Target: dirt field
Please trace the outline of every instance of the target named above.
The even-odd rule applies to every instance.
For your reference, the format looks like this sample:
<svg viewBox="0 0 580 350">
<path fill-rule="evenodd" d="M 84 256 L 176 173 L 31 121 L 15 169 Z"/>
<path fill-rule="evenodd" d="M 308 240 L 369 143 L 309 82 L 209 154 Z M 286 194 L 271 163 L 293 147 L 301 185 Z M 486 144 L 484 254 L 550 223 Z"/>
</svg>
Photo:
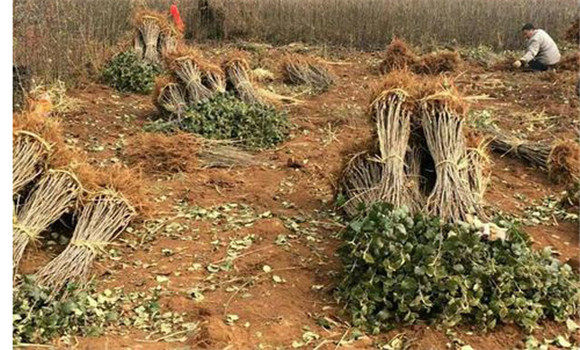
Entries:
<svg viewBox="0 0 580 350">
<path fill-rule="evenodd" d="M 257 156 L 268 166 L 230 169 L 198 169 L 189 173 L 142 173 L 156 208 L 152 217 L 135 224 L 115 245 L 115 257 L 102 259 L 95 270 L 98 290 L 121 287 L 126 291 L 148 292 L 150 288 L 161 285 L 161 312 L 183 313 L 183 322 L 199 322 L 200 331 L 192 335 L 182 331 L 169 337 L 128 328 L 108 329 L 104 335 L 70 340 L 70 346 L 56 340 L 55 347 L 92 350 L 109 349 L 157 350 L 166 349 L 362 349 L 377 348 L 402 332 L 412 350 L 459 348 L 459 339 L 479 350 L 511 349 L 521 344 L 526 335 L 516 327 L 508 325 L 486 334 L 464 327 L 449 333 L 426 326 L 404 327 L 379 336 L 356 336 L 332 295 L 340 265 L 335 253 L 342 224 L 331 212 L 335 183 L 345 156 L 370 136 L 366 112 L 372 84 L 381 78 L 376 72 L 380 54 L 336 51 L 327 57 L 337 78 L 336 84 L 323 94 L 298 96 L 306 103 L 288 107 L 289 118 L 296 125 L 292 138 L 275 149 L 262 152 Z M 481 115 L 488 112 L 500 127 L 535 140 L 577 137 L 578 131 L 578 106 L 574 91 L 575 72 L 529 73 L 495 72 L 474 66 L 466 66 L 453 74 L 459 87 L 471 95 L 488 95 L 490 99 L 480 99 L 471 107 Z M 62 116 L 67 142 L 87 154 L 93 163 L 106 166 L 128 161 L 125 148 L 156 112 L 149 96 L 122 95 L 104 86 L 92 85 L 68 94 L 79 101 L 75 110 Z M 490 210 L 499 210 L 516 215 L 524 215 L 524 208 L 549 195 L 559 195 L 565 186 L 552 184 L 545 174 L 518 161 L 494 154 L 492 180 L 485 197 Z M 579 258 L 578 224 L 554 220 L 549 224 L 524 227 L 539 247 L 550 245 L 560 252 L 562 260 Z M 30 273 L 62 248 L 58 244 L 29 252 L 23 259 L 23 271 Z M 273 69 L 281 49 L 270 49 L 253 54 L 254 62 Z M 539 339 L 559 335 L 566 326 L 546 324 L 536 334 Z M 288 167 L 289 157 L 301 163 L 302 167 Z M 216 57 L 223 53 L 223 47 L 211 50 Z M 273 83 L 278 92 L 286 93 L 280 83 Z M 232 249 L 238 255 L 233 259 L 227 258 Z M 223 262 L 231 262 L 224 269 L 218 268 Z M 209 215 L 198 208 L 206 208 Z"/>
</svg>

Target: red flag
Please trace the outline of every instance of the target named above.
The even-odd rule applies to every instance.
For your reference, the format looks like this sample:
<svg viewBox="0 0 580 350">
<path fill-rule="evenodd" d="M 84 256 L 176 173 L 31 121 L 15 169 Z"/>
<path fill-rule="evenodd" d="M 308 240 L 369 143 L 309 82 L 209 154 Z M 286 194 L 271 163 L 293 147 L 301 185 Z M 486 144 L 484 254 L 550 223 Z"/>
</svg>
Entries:
<svg viewBox="0 0 580 350">
<path fill-rule="evenodd" d="M 173 18 L 174 22 L 175 25 L 180 32 L 183 32 L 184 30 L 184 24 L 180 16 L 179 10 L 175 4 L 172 4 L 170 8 L 170 12 Z"/>
</svg>

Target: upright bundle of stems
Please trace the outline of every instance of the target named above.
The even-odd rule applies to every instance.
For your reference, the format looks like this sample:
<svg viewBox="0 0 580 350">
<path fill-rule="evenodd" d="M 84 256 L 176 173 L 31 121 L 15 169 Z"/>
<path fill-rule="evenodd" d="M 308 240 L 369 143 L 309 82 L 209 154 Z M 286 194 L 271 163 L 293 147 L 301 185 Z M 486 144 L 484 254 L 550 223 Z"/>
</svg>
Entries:
<svg viewBox="0 0 580 350">
<path fill-rule="evenodd" d="M 236 57 L 225 62 L 224 69 L 227 83 L 235 92 L 240 99 L 245 102 L 251 104 L 264 104 L 264 102 L 255 88 L 249 74 L 250 68 L 248 63 L 244 58 Z"/>
<path fill-rule="evenodd" d="M 379 160 L 383 168 L 383 175 L 381 181 L 381 192 L 382 200 L 397 206 L 405 206 L 412 208 L 414 204 L 405 173 L 405 163 L 404 158 L 406 154 L 410 133 L 410 129 L 412 110 L 406 103 L 408 95 L 404 90 L 397 88 L 384 91 L 378 96 L 372 104 L 373 118 L 376 125 L 376 130 L 379 146 Z"/>
<path fill-rule="evenodd" d="M 96 194 L 89 203 L 85 205 L 81 213 L 69 244 L 64 251 L 42 268 L 37 274 L 38 284 L 53 289 L 53 296 L 70 282 L 85 283 L 88 279 L 93 262 L 101 252 L 105 251 L 106 246 L 120 234 L 136 214 L 135 210 L 128 201 L 118 193 L 111 191 L 103 191 Z"/>
<path fill-rule="evenodd" d="M 293 54 L 295 55 L 287 55 L 284 59 L 282 66 L 282 70 L 285 81 L 291 84 L 306 84 L 321 90 L 327 89 L 334 81 L 333 77 L 323 63 L 316 59 Z"/>
<path fill-rule="evenodd" d="M 33 133 L 25 131 L 17 131 L 14 136 L 13 153 L 13 194 L 17 194 L 29 183 L 42 173 L 50 151 L 50 146 L 41 138 L 37 135 Z"/>
<path fill-rule="evenodd" d="M 74 206 L 82 190 L 81 184 L 73 173 L 63 170 L 54 170 L 50 169 L 35 185 L 27 199 L 22 207 L 18 209 L 16 216 L 16 220 L 13 226 L 13 268 L 16 270 L 26 248 L 30 241 L 34 242 L 42 232 Z"/>
<path fill-rule="evenodd" d="M 170 67 L 180 82 L 184 84 L 184 89 L 187 93 L 188 103 L 193 104 L 208 98 L 212 96 L 212 91 L 202 84 L 202 75 L 203 75 L 201 67 L 197 63 L 197 58 L 192 52 L 185 55 L 180 55 L 176 54 L 176 58 L 171 60 Z"/>
<path fill-rule="evenodd" d="M 144 60 L 154 63 L 158 62 L 159 58 L 158 51 L 158 45 L 159 37 L 161 32 L 161 28 L 160 23 L 158 18 L 151 16 L 144 16 L 138 28 L 140 32 L 145 46 L 144 51 Z"/>
<path fill-rule="evenodd" d="M 408 180 L 411 195 L 413 201 L 418 209 L 424 205 L 424 200 L 423 189 L 425 180 L 422 173 L 422 165 L 426 156 L 426 152 L 421 144 L 417 139 L 416 135 L 417 131 L 412 128 L 408 147 L 406 152 L 405 161 L 405 169 L 406 177 Z"/>
<path fill-rule="evenodd" d="M 465 136 L 463 132 L 463 125 L 464 119 L 462 110 L 463 106 L 460 98 L 451 91 L 446 90 L 427 97 L 422 102 L 422 125 L 429 150 L 435 163 L 436 179 L 435 186 L 427 199 L 425 208 L 428 213 L 439 216 L 444 219 L 455 221 L 467 219 L 468 214 L 475 214 L 484 218 L 484 214 L 476 198 L 469 187 L 469 183 L 464 170 L 468 165 L 466 155 Z"/>
<path fill-rule="evenodd" d="M 347 163 L 341 175 L 339 187 L 342 194 L 346 197 L 346 201 L 342 207 L 349 217 L 357 214 L 361 206 L 368 207 L 374 203 L 382 200 L 382 188 L 381 183 L 384 168 L 373 152 L 365 151 L 356 154 Z"/>
</svg>

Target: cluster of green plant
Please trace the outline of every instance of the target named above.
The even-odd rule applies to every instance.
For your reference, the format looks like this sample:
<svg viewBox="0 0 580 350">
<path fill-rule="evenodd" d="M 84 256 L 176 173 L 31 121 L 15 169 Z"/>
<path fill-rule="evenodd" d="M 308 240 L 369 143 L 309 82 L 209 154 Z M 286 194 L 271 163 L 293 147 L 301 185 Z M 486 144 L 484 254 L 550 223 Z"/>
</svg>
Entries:
<svg viewBox="0 0 580 350">
<path fill-rule="evenodd" d="M 553 258 L 549 247 L 539 251 L 532 250 L 527 235 L 511 225 L 506 240 L 484 240 L 471 225 L 462 223 L 454 224 L 443 223 L 437 218 L 426 217 L 422 214 L 412 215 L 404 208 L 393 208 L 391 204 L 377 203 L 350 222 L 344 234 L 345 243 L 339 248 L 344 267 L 344 275 L 337 292 L 339 299 L 345 301 L 355 326 L 365 328 L 374 333 L 403 324 L 415 324 L 419 322 L 436 322 L 448 327 L 464 323 L 490 329 L 501 323 L 515 323 L 528 330 L 536 328 L 540 320 L 548 318 L 563 321 L 577 312 L 580 301 L 580 282 L 569 266 Z"/>
<path fill-rule="evenodd" d="M 242 101 L 230 93 L 215 94 L 210 98 L 191 106 L 179 120 L 178 124 L 161 120 L 147 125 L 145 131 L 174 131 L 176 127 L 188 132 L 195 133 L 210 139 L 232 140 L 250 148 L 268 148 L 276 145 L 287 138 L 289 131 L 289 122 L 285 113 L 277 111 L 274 107 L 255 104 L 249 104 Z"/>
<path fill-rule="evenodd" d="M 104 82 L 114 88 L 121 92 L 133 92 L 143 94 L 147 94 L 153 89 L 155 77 L 161 73 L 161 67 L 155 64 L 151 64 L 138 58 L 134 52 L 129 50 L 115 55 L 106 65 L 103 70 L 102 75 Z"/>
<path fill-rule="evenodd" d="M 28 343 L 44 343 L 57 336 L 72 334 L 85 335 L 99 335 L 103 326 L 118 319 L 115 309 L 116 298 L 109 298 L 106 294 L 98 295 L 91 290 L 83 291 L 77 290 L 70 284 L 64 295 L 59 295 L 52 299 L 50 297 L 50 290 L 39 287 L 34 281 L 33 277 L 27 276 L 19 286 L 15 288 L 13 298 L 13 344 Z"/>
</svg>

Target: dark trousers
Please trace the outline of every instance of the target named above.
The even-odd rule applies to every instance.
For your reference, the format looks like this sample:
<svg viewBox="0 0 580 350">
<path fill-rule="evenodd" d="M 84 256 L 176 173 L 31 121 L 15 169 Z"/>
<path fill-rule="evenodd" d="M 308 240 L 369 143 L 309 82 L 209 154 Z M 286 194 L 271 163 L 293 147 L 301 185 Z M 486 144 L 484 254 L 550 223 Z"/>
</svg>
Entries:
<svg viewBox="0 0 580 350">
<path fill-rule="evenodd" d="M 528 68 L 531 70 L 536 71 L 546 71 L 554 66 L 550 65 L 546 65 L 534 59 L 535 60 L 531 60 L 528 64 Z"/>
</svg>

